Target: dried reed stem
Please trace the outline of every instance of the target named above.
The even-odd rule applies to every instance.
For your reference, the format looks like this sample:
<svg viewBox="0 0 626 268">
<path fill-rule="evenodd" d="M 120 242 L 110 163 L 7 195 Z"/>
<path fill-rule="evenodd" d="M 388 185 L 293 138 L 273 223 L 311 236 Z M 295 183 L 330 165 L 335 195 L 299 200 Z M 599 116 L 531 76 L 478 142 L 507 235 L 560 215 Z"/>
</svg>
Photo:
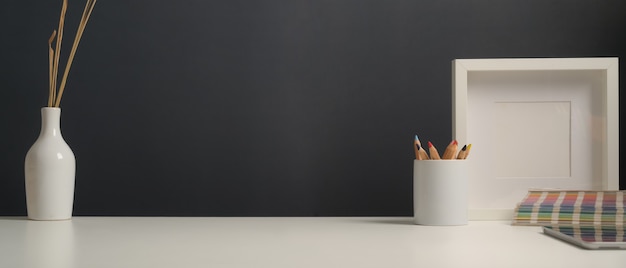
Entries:
<svg viewBox="0 0 626 268">
<path fill-rule="evenodd" d="M 81 38 L 92 11 L 95 5 L 96 0 L 87 0 L 81 19 L 74 41 L 64 72 L 59 89 L 58 95 L 56 98 L 55 107 L 59 107 L 60 103 L 65 87 L 68 74 L 70 69 L 77 49 Z"/>
<path fill-rule="evenodd" d="M 52 43 L 54 39 L 56 36 L 56 30 L 54 30 L 48 42 L 49 50 L 49 90 L 48 107 L 52 107 L 54 102 L 53 96 L 54 92 L 54 83 L 53 79 L 54 67 L 54 51 L 52 47 Z"/>
<path fill-rule="evenodd" d="M 55 100 L 56 98 L 56 88 L 58 73 L 58 67 L 60 55 L 62 39 L 63 35 L 63 31 L 65 16 L 67 9 L 67 0 L 63 0 L 63 2 L 59 21 L 58 32 L 56 40 L 56 47 L 54 59 L 53 74 L 53 82 L 52 99 Z"/>
</svg>

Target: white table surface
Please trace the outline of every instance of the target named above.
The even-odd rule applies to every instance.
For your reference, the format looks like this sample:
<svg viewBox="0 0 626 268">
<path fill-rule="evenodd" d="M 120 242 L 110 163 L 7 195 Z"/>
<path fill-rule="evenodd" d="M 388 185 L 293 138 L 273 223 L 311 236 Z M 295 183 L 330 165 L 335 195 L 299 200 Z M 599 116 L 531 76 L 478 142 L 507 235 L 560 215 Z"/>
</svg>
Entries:
<svg viewBox="0 0 626 268">
<path fill-rule="evenodd" d="M 439 227 L 414 225 L 410 217 L 192 217 L 75 217 L 71 220 L 43 222 L 17 217 L 0 217 L 0 267 L 14 268 L 25 267 L 67 268 L 180 267 L 353 267 L 525 267 L 596 267 L 601 268 L 626 267 L 626 250 L 585 250 L 543 234 L 539 226 L 512 226 L 507 221 L 473 221 L 465 226 Z"/>
</svg>

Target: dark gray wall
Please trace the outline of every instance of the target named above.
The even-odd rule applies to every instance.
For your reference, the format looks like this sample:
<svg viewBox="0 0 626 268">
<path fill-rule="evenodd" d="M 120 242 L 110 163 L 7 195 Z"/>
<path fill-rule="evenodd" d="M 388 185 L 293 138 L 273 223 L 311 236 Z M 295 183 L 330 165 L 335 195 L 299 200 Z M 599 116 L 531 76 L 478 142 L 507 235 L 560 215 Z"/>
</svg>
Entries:
<svg viewBox="0 0 626 268">
<path fill-rule="evenodd" d="M 77 157 L 75 215 L 195 215 L 214 216 L 405 215 L 412 215 L 412 138 L 415 133 L 442 146 L 451 140 L 451 59 L 462 58 L 626 56 L 626 1 L 518 0 L 509 1 L 465 0 L 424 1 L 420 0 L 231 0 L 227 1 L 101 0 L 96 6 L 76 56 L 62 104 L 62 132 Z M 61 1 L 14 1 L 3 2 L 0 17 L 3 28 L 0 56 L 0 125 L 0 215 L 26 215 L 22 160 L 39 133 L 40 109 L 47 101 L 47 39 L 57 24 Z M 71 0 L 66 25 L 65 59 L 85 1 Z"/>
</svg>

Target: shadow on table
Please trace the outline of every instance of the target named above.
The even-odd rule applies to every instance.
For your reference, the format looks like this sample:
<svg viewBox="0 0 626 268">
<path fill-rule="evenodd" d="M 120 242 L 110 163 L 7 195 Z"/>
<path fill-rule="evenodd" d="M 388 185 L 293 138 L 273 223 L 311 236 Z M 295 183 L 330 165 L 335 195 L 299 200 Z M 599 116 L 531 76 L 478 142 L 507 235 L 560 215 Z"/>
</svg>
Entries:
<svg viewBox="0 0 626 268">
<path fill-rule="evenodd" d="M 403 217 L 399 218 L 379 218 L 381 219 L 374 218 L 363 219 L 364 222 L 380 224 L 386 224 L 407 225 L 415 225 L 413 218 L 414 217 Z"/>
<path fill-rule="evenodd" d="M 13 220 L 20 221 L 25 221 L 29 219 L 25 216 L 0 216 L 0 221 L 9 221 Z"/>
</svg>

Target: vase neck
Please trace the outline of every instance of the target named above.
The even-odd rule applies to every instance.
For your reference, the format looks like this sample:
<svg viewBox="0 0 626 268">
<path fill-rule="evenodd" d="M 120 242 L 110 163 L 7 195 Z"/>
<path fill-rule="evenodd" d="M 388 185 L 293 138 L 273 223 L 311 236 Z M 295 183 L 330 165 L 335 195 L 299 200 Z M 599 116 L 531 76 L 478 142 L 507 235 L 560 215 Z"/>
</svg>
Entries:
<svg viewBox="0 0 626 268">
<path fill-rule="evenodd" d="M 41 110 L 41 131 L 40 136 L 47 135 L 56 136 L 61 137 L 60 120 L 61 109 L 53 107 L 42 107 Z"/>
</svg>

